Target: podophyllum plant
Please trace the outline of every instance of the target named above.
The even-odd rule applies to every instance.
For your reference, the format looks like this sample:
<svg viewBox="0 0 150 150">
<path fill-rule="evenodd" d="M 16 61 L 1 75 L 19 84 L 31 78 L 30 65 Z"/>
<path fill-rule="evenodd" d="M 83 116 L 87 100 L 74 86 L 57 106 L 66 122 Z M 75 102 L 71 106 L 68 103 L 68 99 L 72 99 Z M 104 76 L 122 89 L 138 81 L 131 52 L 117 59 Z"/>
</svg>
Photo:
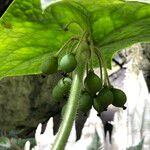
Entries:
<svg viewBox="0 0 150 150">
<path fill-rule="evenodd" d="M 146 42 L 150 41 L 150 5 L 145 3 L 133 2 L 126 2 L 122 0 L 95 0 L 91 1 L 87 0 L 64 0 L 52 1 L 43 8 L 43 10 L 41 9 L 39 0 L 29 0 L 27 1 L 15 0 L 0 20 L 0 77 L 36 74 L 40 74 L 49 75 L 61 71 L 65 73 L 65 77 L 60 80 L 54 88 L 52 93 L 56 103 L 62 102 L 67 103 L 59 130 L 52 149 L 57 150 L 65 149 L 64 148 L 70 133 L 72 125 L 78 111 L 82 111 L 86 114 L 93 104 L 98 113 L 106 110 L 109 104 L 125 109 L 124 105 L 126 101 L 126 96 L 124 92 L 111 86 L 107 72 L 107 67 L 111 69 L 111 59 L 114 53 L 121 49 L 138 42 Z M 94 73 L 94 67 L 99 67 L 100 71 L 100 77 Z M 86 76 L 84 80 L 83 76 L 85 72 Z"/>
</svg>

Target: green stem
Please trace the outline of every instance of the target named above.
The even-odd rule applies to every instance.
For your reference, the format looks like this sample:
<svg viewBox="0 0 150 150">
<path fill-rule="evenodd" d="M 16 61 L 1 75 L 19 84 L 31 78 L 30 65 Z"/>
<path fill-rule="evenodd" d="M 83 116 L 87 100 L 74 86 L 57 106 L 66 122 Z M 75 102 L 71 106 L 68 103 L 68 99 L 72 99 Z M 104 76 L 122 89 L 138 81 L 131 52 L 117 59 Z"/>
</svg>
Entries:
<svg viewBox="0 0 150 150">
<path fill-rule="evenodd" d="M 85 68 L 85 62 L 81 63 L 80 64 L 75 71 L 74 75 L 73 76 L 73 81 L 72 85 L 68 102 L 67 106 L 62 123 L 58 132 L 52 148 L 52 150 L 64 150 L 64 148 L 65 146 L 71 131 L 73 125 L 74 119 L 75 119 L 78 105 L 79 98 L 81 90 L 83 77 Z"/>
<path fill-rule="evenodd" d="M 106 64 L 101 52 L 97 47 L 95 47 L 102 62 L 104 69 L 105 78 L 107 79 L 108 85 L 110 88 L 111 86 L 111 84 L 109 80 L 109 76 L 108 76 Z"/>
<path fill-rule="evenodd" d="M 73 52 L 76 54 L 78 49 L 82 42 L 84 38 L 87 33 L 86 29 L 83 34 L 82 35 L 82 36 L 79 41 Z"/>
<path fill-rule="evenodd" d="M 82 26 L 76 21 L 73 20 L 69 22 L 64 28 L 64 30 L 67 30 L 70 25 L 74 23 L 76 24 L 83 30 Z"/>
<path fill-rule="evenodd" d="M 73 37 L 66 42 L 64 44 L 60 49 L 55 55 L 57 57 L 61 52 L 70 42 L 74 40 L 78 40 L 78 38 L 77 37 Z"/>
<path fill-rule="evenodd" d="M 90 63 L 90 70 L 93 70 L 93 60 L 92 60 L 94 56 L 93 53 L 93 48 L 92 47 L 93 43 L 91 42 L 90 48 L 91 52 Z"/>
<path fill-rule="evenodd" d="M 77 44 L 78 44 L 77 41 L 73 41 L 71 46 L 70 44 L 68 47 L 69 47 L 67 52 L 70 53 L 72 53 L 73 52 L 74 54 L 74 50 Z"/>
<path fill-rule="evenodd" d="M 103 79 L 102 66 L 102 61 L 100 57 L 99 56 L 98 52 L 96 50 L 95 54 L 96 53 L 99 63 L 100 75 L 102 81 L 102 85 L 103 85 L 103 81 L 104 83 Z"/>
<path fill-rule="evenodd" d="M 86 77 L 88 75 L 89 67 L 88 63 L 87 62 L 86 69 Z"/>
</svg>

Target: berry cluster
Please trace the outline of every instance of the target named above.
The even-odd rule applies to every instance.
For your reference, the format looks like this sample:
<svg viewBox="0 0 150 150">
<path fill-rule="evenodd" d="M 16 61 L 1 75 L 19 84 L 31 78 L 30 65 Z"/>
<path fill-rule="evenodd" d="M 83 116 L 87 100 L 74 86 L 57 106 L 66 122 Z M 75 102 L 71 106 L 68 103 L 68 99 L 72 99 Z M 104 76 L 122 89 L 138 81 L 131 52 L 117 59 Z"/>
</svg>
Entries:
<svg viewBox="0 0 150 150">
<path fill-rule="evenodd" d="M 58 58 L 54 56 L 50 57 L 48 60 L 43 63 L 41 67 L 41 71 L 45 74 L 51 74 L 55 73 L 59 70 L 60 70 L 68 74 L 72 72 L 76 67 L 77 65 L 77 61 L 74 54 L 73 53 L 69 53 L 69 54 L 64 55 L 60 60 L 58 64 Z M 58 103 L 67 98 L 68 98 L 68 97 L 72 82 L 72 77 L 69 77 L 69 75 L 66 75 L 67 77 L 62 78 L 57 84 L 54 88 L 52 92 L 52 95 L 54 99 L 54 101 Z"/>
<path fill-rule="evenodd" d="M 127 108 L 123 105 L 125 104 L 127 99 L 125 94 L 122 90 L 111 87 L 113 86 L 108 86 L 102 85 L 102 80 L 95 74 L 93 70 L 90 70 L 87 75 L 84 81 L 84 86 L 85 90 L 84 91 L 81 95 L 79 106 L 79 110 L 84 111 L 82 112 L 87 113 L 91 108 L 93 104 L 94 109 L 98 112 L 98 114 L 106 110 L 109 105 L 112 104 L 117 107 L 122 107 L 123 109 Z"/>
<path fill-rule="evenodd" d="M 77 62 L 74 54 L 72 53 L 68 53 L 70 54 L 67 54 L 63 57 L 62 58 L 59 63 L 58 65 L 58 58 L 54 56 L 50 57 L 48 60 L 43 63 L 41 67 L 41 71 L 45 74 L 52 74 L 57 72 L 58 70 L 58 66 L 59 68 L 59 69 L 67 73 L 69 73 L 73 71 L 76 67 L 77 66 Z"/>
<path fill-rule="evenodd" d="M 78 48 L 83 49 L 87 51 L 91 50 L 90 57 L 89 61 L 87 62 L 86 69 L 86 76 L 83 82 L 83 86 L 81 88 L 81 93 L 78 107 L 78 111 L 81 111 L 86 114 L 91 108 L 93 106 L 94 108 L 98 113 L 99 114 L 104 111 L 108 109 L 106 108 L 111 104 L 117 107 L 121 107 L 125 109 L 124 103 L 125 104 L 127 99 L 125 93 L 119 89 L 114 88 L 110 83 L 109 80 L 106 67 L 105 64 L 102 54 L 99 49 L 95 47 L 91 47 L 91 45 L 90 41 L 87 42 L 83 41 L 85 42 L 80 42 L 81 46 L 78 45 Z M 52 56 L 42 64 L 41 69 L 42 73 L 47 74 L 51 74 L 56 73 L 59 69 L 67 74 L 67 76 L 62 78 L 53 89 L 52 94 L 53 98 L 56 103 L 65 102 L 68 98 L 72 83 L 72 75 L 75 69 L 81 63 L 78 63 L 77 58 L 76 52 L 75 50 L 72 52 L 70 52 L 62 56 L 60 60 L 58 60 L 58 54 L 54 56 Z M 100 75 L 100 77 L 94 73 L 92 62 L 93 53 L 96 55 L 99 61 Z M 66 108 L 66 104 L 62 109 L 62 113 L 64 113 L 64 109 Z M 80 50 L 80 53 L 84 52 L 84 50 Z"/>
</svg>

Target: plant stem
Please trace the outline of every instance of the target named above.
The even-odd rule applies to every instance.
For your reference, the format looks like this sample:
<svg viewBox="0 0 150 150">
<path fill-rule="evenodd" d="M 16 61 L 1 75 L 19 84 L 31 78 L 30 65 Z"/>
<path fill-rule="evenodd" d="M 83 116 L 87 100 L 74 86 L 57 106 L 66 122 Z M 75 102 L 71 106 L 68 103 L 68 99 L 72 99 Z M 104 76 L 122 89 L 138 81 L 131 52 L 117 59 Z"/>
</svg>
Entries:
<svg viewBox="0 0 150 150">
<path fill-rule="evenodd" d="M 75 119 L 78 105 L 79 98 L 81 90 L 83 77 L 85 68 L 85 64 L 84 60 L 83 63 L 81 60 L 81 62 L 77 67 L 73 76 L 73 81 L 72 85 L 68 102 L 64 116 L 63 120 L 58 132 L 52 148 L 52 150 L 64 150 L 64 148 L 65 146 L 71 131 L 74 120 Z"/>
<path fill-rule="evenodd" d="M 83 34 L 82 35 L 82 36 L 79 41 L 73 52 L 76 54 L 78 49 L 82 42 L 84 38 L 87 33 L 86 29 Z"/>
<path fill-rule="evenodd" d="M 93 60 L 92 60 L 94 56 L 93 55 L 93 50 L 92 46 L 93 48 L 93 43 L 91 39 L 90 51 L 91 50 L 90 65 L 90 70 L 93 70 Z"/>
<path fill-rule="evenodd" d="M 70 25 L 74 23 L 76 24 L 83 30 L 82 26 L 76 21 L 73 20 L 71 21 L 66 25 L 65 24 L 64 30 L 67 30 Z"/>
<path fill-rule="evenodd" d="M 64 44 L 55 55 L 57 57 L 61 52 L 70 42 L 74 40 L 78 40 L 78 38 L 77 37 L 73 37 L 71 38 L 66 42 Z"/>
<path fill-rule="evenodd" d="M 95 54 L 96 53 L 99 63 L 100 76 L 102 81 L 102 86 L 103 84 L 103 79 L 102 66 L 102 61 L 99 56 L 98 52 L 96 50 Z"/>
<path fill-rule="evenodd" d="M 108 83 L 108 86 L 111 87 L 111 82 L 110 84 L 109 77 L 107 71 L 107 69 L 104 57 L 102 55 L 101 51 L 96 47 L 95 47 L 100 58 L 102 62 L 104 69 L 104 71 L 105 77 Z"/>
</svg>

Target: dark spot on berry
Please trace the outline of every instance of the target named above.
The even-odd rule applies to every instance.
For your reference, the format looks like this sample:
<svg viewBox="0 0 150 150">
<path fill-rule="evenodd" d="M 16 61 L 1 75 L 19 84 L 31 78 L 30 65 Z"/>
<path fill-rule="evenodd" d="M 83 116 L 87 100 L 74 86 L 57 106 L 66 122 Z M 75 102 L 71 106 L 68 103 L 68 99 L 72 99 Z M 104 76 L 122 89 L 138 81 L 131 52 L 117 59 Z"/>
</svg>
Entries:
<svg viewBox="0 0 150 150">
<path fill-rule="evenodd" d="M 43 79 L 46 78 L 46 75 L 42 74 L 41 76 Z"/>
<path fill-rule="evenodd" d="M 101 114 L 99 113 L 96 115 L 99 117 L 101 117 Z"/>
<path fill-rule="evenodd" d="M 123 106 L 123 110 L 126 110 L 127 107 Z"/>
<path fill-rule="evenodd" d="M 104 108 L 104 111 L 107 111 L 107 108 Z"/>
</svg>

